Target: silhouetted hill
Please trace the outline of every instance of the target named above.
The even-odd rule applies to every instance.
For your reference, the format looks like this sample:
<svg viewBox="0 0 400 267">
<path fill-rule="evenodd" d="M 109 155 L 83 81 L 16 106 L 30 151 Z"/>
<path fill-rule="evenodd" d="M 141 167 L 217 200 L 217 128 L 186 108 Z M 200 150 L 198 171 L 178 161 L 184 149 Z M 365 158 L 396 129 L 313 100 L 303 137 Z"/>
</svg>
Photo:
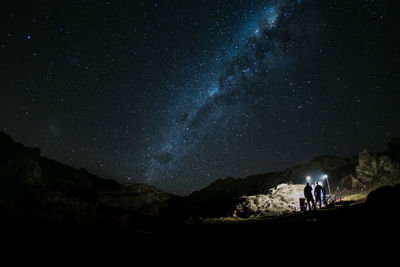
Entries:
<svg viewBox="0 0 400 267">
<path fill-rule="evenodd" d="M 0 131 L 0 223 L 24 225 L 21 229 L 25 229 L 29 226 L 36 225 L 51 225 L 51 227 L 59 227 L 63 225 L 74 226 L 82 228 L 103 228 L 115 231 L 125 230 L 134 232 L 138 229 L 148 224 L 157 221 L 159 217 L 166 215 L 172 195 L 164 193 L 149 185 L 130 183 L 121 185 L 114 180 L 101 178 L 88 172 L 84 169 L 76 169 L 40 155 L 40 149 L 26 147 L 19 143 L 15 143 L 7 134 Z"/>
<path fill-rule="evenodd" d="M 192 206 L 194 213 L 200 216 L 212 217 L 231 216 L 239 198 L 244 195 L 262 193 L 279 183 L 285 181 L 285 177 L 280 173 L 269 173 L 250 176 L 243 179 L 232 178 L 218 179 L 200 191 L 196 191 L 183 199 L 192 204 Z"/>
<path fill-rule="evenodd" d="M 201 217 L 224 217 L 231 216 L 240 198 L 244 195 L 264 194 L 271 188 L 282 183 L 305 183 L 305 176 L 312 176 L 315 180 L 326 174 L 329 178 L 332 189 L 350 193 L 358 192 L 384 184 L 394 185 L 400 181 L 400 164 L 397 160 L 398 150 L 397 141 L 392 141 L 387 153 L 371 153 L 366 150 L 361 151 L 358 155 L 352 158 L 340 158 L 326 155 L 315 158 L 308 164 L 300 165 L 278 172 L 255 175 L 244 178 L 232 178 L 218 179 L 208 186 L 185 197 L 178 197 L 160 191 L 149 185 L 132 183 L 120 184 L 113 180 L 101 178 L 82 169 L 76 169 L 40 155 L 40 149 L 26 147 L 13 141 L 7 134 L 0 131 L 0 229 L 4 234 L 13 232 L 36 233 L 43 231 L 68 234 L 73 233 L 108 233 L 139 238 L 167 238 L 174 239 L 177 235 L 185 239 L 202 238 L 222 232 L 229 236 L 240 233 L 244 239 L 248 230 L 254 228 L 268 235 L 273 234 L 277 224 L 298 229 L 304 225 L 296 223 L 309 220 L 311 215 L 324 221 L 326 217 L 330 219 L 337 215 L 359 224 L 362 219 L 355 219 L 350 211 L 303 215 L 260 222 L 261 226 L 255 224 L 220 227 L 205 224 Z M 358 206 L 353 208 L 354 214 L 360 214 L 369 220 L 375 220 L 382 214 L 378 211 L 390 201 L 392 209 L 398 209 L 398 198 L 399 186 L 383 188 L 369 196 L 366 207 Z M 334 218 L 333 222 L 338 222 L 341 218 Z"/>
</svg>

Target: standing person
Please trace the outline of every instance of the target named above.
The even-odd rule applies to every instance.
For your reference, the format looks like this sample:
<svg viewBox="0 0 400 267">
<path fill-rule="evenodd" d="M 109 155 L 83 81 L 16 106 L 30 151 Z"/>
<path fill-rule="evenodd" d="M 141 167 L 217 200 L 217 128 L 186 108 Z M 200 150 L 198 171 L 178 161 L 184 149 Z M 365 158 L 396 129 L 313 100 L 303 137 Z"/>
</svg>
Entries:
<svg viewBox="0 0 400 267">
<path fill-rule="evenodd" d="M 319 201 L 319 208 L 321 208 L 322 201 L 321 198 L 322 188 L 318 183 L 317 181 L 314 190 L 315 199 L 315 203 L 316 205 Z"/>
<path fill-rule="evenodd" d="M 315 204 L 312 193 L 312 188 L 309 183 L 307 183 L 304 189 L 304 195 L 307 201 L 307 204 L 309 208 L 310 211 L 311 209 L 310 201 L 312 203 L 314 210 L 316 209 Z"/>
<path fill-rule="evenodd" d="M 327 204 L 326 195 L 326 190 L 325 186 L 322 186 L 322 202 L 325 206 Z"/>
</svg>

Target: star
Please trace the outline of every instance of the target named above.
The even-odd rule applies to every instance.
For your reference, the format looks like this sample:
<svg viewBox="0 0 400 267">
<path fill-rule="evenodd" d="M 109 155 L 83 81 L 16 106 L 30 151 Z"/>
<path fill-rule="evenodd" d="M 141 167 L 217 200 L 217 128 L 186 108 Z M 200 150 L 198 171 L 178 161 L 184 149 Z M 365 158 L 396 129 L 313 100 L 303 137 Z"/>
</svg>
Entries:
<svg viewBox="0 0 400 267">
<path fill-rule="evenodd" d="M 400 45 L 399 37 L 393 27 L 395 3 L 372 1 L 348 5 L 346 1 L 227 1 L 223 6 L 221 1 L 173 1 L 164 6 L 156 0 L 148 3 L 133 1 L 128 3 L 101 1 L 89 5 L 84 1 L 73 0 L 67 4 L 62 2 L 49 6 L 42 3 L 21 4 L 17 1 L 3 7 L 7 15 L 2 24 L 1 58 L 0 99 L 2 128 L 25 145 L 39 145 L 45 156 L 121 182 L 127 181 L 152 184 L 161 190 L 183 194 L 200 189 L 219 178 L 228 176 L 237 177 L 282 170 L 320 155 L 351 156 L 369 146 L 376 151 L 384 151 L 388 138 L 399 134 L 399 106 L 395 100 L 399 98 L 398 62 L 395 56 Z M 21 14 L 30 14 L 25 19 Z"/>
</svg>

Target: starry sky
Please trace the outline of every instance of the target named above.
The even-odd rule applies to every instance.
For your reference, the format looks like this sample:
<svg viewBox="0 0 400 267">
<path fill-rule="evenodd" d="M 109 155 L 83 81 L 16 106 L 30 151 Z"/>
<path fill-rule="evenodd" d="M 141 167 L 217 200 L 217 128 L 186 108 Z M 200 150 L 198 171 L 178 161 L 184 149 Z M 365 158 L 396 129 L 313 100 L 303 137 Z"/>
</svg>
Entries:
<svg viewBox="0 0 400 267">
<path fill-rule="evenodd" d="M 326 0 L 236 1 L 231 0 L 100 1 L 85 0 L 33 1 L 10 1 L 2 6 L 0 13 L 0 129 L 26 145 L 41 148 L 43 155 L 77 168 L 84 168 L 102 177 L 115 179 L 120 182 L 146 183 L 173 194 L 186 195 L 207 185 L 218 178 L 239 177 L 280 170 L 309 161 L 318 155 L 354 156 L 365 147 L 373 151 L 384 151 L 390 138 L 400 134 L 400 26 L 394 1 L 373 0 L 353 1 Z"/>
</svg>

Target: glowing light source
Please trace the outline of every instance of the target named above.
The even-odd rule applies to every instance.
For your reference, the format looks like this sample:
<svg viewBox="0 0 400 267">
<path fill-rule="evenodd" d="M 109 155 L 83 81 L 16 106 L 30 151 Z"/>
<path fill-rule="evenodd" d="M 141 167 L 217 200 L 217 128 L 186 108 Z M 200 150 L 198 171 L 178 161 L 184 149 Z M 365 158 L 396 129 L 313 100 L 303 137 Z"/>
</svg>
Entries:
<svg viewBox="0 0 400 267">
<path fill-rule="evenodd" d="M 331 191 L 329 182 L 328 175 L 326 175 L 326 174 L 322 176 L 322 178 L 327 180 L 327 182 L 329 193 L 331 196 Z"/>
</svg>

